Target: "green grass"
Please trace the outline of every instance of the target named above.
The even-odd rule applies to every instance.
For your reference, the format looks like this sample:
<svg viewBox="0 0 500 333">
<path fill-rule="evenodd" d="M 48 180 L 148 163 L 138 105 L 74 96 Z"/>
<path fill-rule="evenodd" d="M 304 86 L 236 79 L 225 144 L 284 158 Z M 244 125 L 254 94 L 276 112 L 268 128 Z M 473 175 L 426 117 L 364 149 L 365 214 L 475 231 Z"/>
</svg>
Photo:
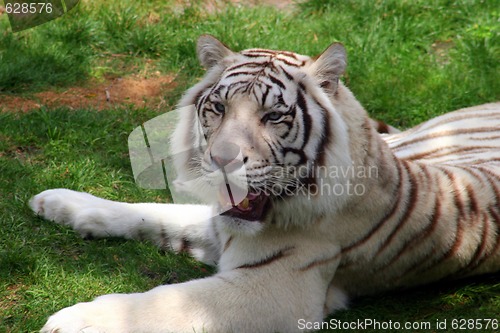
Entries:
<svg viewBox="0 0 500 333">
<path fill-rule="evenodd" d="M 500 99 L 499 74 L 500 45 L 498 21 L 500 14 L 493 1 L 421 1 L 310 1 L 289 12 L 262 7 L 248 9 L 230 6 L 214 14 L 207 13 L 196 1 L 182 11 L 173 1 L 122 1 L 86 2 L 64 17 L 36 28 L 15 34 L 10 33 L 5 15 L 0 16 L 0 37 L 0 110 L 3 94 L 16 95 L 84 83 L 89 79 L 109 74 L 119 75 L 141 72 L 147 63 L 161 72 L 178 74 L 176 90 L 165 92 L 169 107 L 174 104 L 180 93 L 195 82 L 203 73 L 197 62 L 194 49 L 197 36 L 203 33 L 212 33 L 237 50 L 249 47 L 262 47 L 293 50 L 305 54 L 318 54 L 333 41 L 343 41 L 349 53 L 349 66 L 345 81 L 372 115 L 401 127 L 406 127 L 450 110 Z M 134 184 L 127 153 L 127 136 L 139 124 L 157 115 L 153 110 L 126 108 L 98 111 L 43 108 L 26 113 L 0 112 L 0 332 L 35 332 L 42 326 L 47 316 L 60 308 L 110 292 L 145 291 L 159 284 L 187 280 L 205 275 L 207 268 L 186 257 L 160 251 L 151 245 L 132 241 L 113 240 L 85 241 L 76 236 L 72 231 L 34 217 L 27 207 L 28 198 L 44 189 L 62 187 L 87 191 L 107 198 L 125 201 L 169 201 L 166 192 L 141 190 Z M 338 313 L 335 318 L 344 321 L 354 321 L 367 318 L 394 322 L 447 320 L 450 333 L 452 318 L 500 318 L 500 287 L 498 276 L 486 278 L 361 299 L 354 302 L 350 310 Z"/>
</svg>

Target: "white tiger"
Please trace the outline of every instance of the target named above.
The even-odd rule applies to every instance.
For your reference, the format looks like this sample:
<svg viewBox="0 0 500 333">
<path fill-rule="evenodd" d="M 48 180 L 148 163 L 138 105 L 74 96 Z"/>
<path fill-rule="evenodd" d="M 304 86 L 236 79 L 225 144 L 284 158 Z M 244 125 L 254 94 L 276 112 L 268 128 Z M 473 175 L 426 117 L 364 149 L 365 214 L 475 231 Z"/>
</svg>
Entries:
<svg viewBox="0 0 500 333">
<path fill-rule="evenodd" d="M 247 198 L 219 217 L 207 219 L 213 208 L 206 206 L 115 202 L 64 189 L 49 190 L 36 195 L 30 202 L 32 209 L 44 218 L 70 226 L 83 236 L 145 238 L 176 251 L 188 251 L 198 259 L 218 266 L 218 273 L 211 277 L 178 284 L 160 286 L 145 293 L 108 295 L 63 309 L 50 317 L 41 332 L 63 333 L 90 332 L 122 333 L 129 332 L 295 332 L 306 330 L 298 322 L 321 322 L 325 316 L 347 306 L 349 297 L 422 284 L 438 280 L 498 271 L 500 264 L 500 103 L 488 104 L 443 115 L 405 132 L 382 137 L 350 91 L 338 80 L 346 68 L 346 55 L 342 44 L 333 44 L 318 57 L 312 58 L 290 52 L 253 49 L 235 53 L 212 36 L 204 35 L 197 41 L 200 63 L 209 70 L 204 79 L 188 91 L 179 106 L 196 105 L 197 113 L 185 113 L 173 137 L 175 149 L 188 150 L 196 147 L 194 119 L 199 115 L 208 145 L 205 151 L 195 150 L 183 162 L 202 176 L 209 167 L 227 165 L 226 142 L 238 145 L 247 168 L 249 192 Z M 276 195 L 265 190 L 275 185 L 288 195 Z"/>
</svg>

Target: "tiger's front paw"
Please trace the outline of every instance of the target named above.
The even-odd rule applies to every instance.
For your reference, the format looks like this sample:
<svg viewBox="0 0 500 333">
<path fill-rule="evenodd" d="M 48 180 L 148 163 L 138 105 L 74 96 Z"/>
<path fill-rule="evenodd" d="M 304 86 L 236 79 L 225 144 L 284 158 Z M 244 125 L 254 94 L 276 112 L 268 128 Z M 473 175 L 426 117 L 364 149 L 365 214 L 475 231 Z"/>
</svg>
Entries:
<svg viewBox="0 0 500 333">
<path fill-rule="evenodd" d="M 129 299 L 128 295 L 122 294 L 112 294 L 110 295 L 102 296 L 91 302 L 77 304 L 63 309 L 51 316 L 40 332 L 43 333 L 124 333 L 133 332 L 134 328 L 131 318 L 132 316 L 127 315 L 127 310 L 133 309 L 133 304 L 127 301 Z"/>
<path fill-rule="evenodd" d="M 83 237 L 106 237 L 111 235 L 107 222 L 111 216 L 120 210 L 119 203 L 102 199 L 86 193 L 73 191 L 66 189 L 54 189 L 44 191 L 35 196 L 30 200 L 29 204 L 32 210 L 38 215 L 48 220 L 64 225 L 69 225 Z"/>
<path fill-rule="evenodd" d="M 40 333 L 101 333 L 108 332 L 101 328 L 94 326 L 84 318 L 85 316 L 82 304 L 77 304 L 77 305 L 63 309 L 50 317 L 47 322 L 41 330 Z"/>
<path fill-rule="evenodd" d="M 71 225 L 74 218 L 77 213 L 91 205 L 92 197 L 90 194 L 64 189 L 53 189 L 44 191 L 35 196 L 30 200 L 29 204 L 32 210 L 38 215 L 44 218 L 58 223 Z"/>
</svg>

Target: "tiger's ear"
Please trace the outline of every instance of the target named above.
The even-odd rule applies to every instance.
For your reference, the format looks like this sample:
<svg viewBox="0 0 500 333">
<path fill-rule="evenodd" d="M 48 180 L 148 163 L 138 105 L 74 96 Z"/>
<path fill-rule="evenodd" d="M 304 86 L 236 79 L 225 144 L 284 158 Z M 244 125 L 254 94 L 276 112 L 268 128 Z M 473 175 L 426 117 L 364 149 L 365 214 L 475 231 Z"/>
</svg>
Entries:
<svg viewBox="0 0 500 333">
<path fill-rule="evenodd" d="M 315 60 L 312 66 L 313 74 L 317 79 L 321 87 L 329 94 L 333 94 L 337 91 L 339 77 L 344 73 L 347 65 L 347 55 L 344 46 L 340 43 L 332 43 L 325 51 L 315 58 Z"/>
<path fill-rule="evenodd" d="M 204 68 L 209 69 L 221 62 L 224 58 L 234 53 L 225 45 L 212 35 L 204 34 L 199 37 L 197 44 L 197 53 L 199 60 L 201 64 Z"/>
</svg>

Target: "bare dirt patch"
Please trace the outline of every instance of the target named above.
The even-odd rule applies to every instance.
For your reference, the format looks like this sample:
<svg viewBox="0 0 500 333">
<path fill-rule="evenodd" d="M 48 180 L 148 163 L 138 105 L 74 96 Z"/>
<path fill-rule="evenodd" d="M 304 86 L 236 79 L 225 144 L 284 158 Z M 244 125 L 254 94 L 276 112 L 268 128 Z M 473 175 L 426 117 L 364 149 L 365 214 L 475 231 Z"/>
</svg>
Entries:
<svg viewBox="0 0 500 333">
<path fill-rule="evenodd" d="M 284 9 L 292 7 L 297 1 L 291 0 L 245 0 L 247 1 L 239 0 L 232 0 L 233 3 L 245 5 L 253 5 L 251 6 L 264 5 L 273 6 L 278 8 L 280 9 Z"/>
<path fill-rule="evenodd" d="M 32 109 L 36 109 L 44 106 L 49 108 L 60 107 L 68 107 L 73 109 L 84 108 L 91 108 L 101 110 L 117 106 L 130 105 L 137 107 L 160 108 L 165 102 L 163 97 L 167 91 L 175 87 L 175 75 L 159 75 L 151 77 L 142 77 L 135 75 L 118 78 L 108 79 L 103 82 L 90 82 L 80 87 L 71 87 L 61 91 L 50 90 L 36 93 L 28 97 L 5 95 L 0 95 L 0 110 L 7 111 L 21 111 L 25 112 Z"/>
<path fill-rule="evenodd" d="M 454 41 L 452 39 L 448 39 L 446 40 L 436 40 L 431 46 L 431 53 L 432 53 L 436 56 L 436 60 L 442 65 L 444 65 L 448 64 L 450 60 L 449 57 L 449 51 L 452 50 L 455 45 Z"/>
<path fill-rule="evenodd" d="M 213 13 L 221 9 L 222 9 L 230 3 L 237 5 L 245 6 L 249 7 L 260 6 L 268 6 L 275 7 L 281 10 L 288 10 L 293 9 L 298 1 L 296 0 L 208 0 L 203 3 L 204 8 L 207 13 Z M 177 2 L 179 10 L 189 5 L 189 0 L 180 0 Z"/>
<path fill-rule="evenodd" d="M 0 310 L 1 310 L 0 314 L 5 311 L 12 309 L 14 307 L 22 300 L 23 296 L 19 294 L 27 289 L 24 285 L 19 284 L 17 285 L 11 285 L 7 286 L 6 291 L 8 292 L 0 301 Z"/>
<path fill-rule="evenodd" d="M 119 78 L 108 78 L 103 82 L 92 80 L 79 86 L 69 87 L 65 89 L 52 89 L 28 95 L 14 95 L 0 94 L 0 112 L 25 112 L 42 107 L 52 108 L 59 107 L 68 107 L 73 109 L 90 108 L 101 110 L 124 105 L 132 105 L 136 107 L 161 108 L 165 103 L 164 97 L 167 92 L 175 87 L 175 75 L 164 75 L 148 76 L 132 75 Z M 255 6 L 262 5 L 275 7 L 281 10 L 292 9 L 298 0 L 210 0 L 205 3 L 208 12 L 212 12 L 230 3 L 245 6 Z M 159 18 L 151 14 L 148 18 L 148 24 L 156 23 Z M 189 2 L 186 0 L 179 0 L 180 6 L 184 6 Z M 0 15 L 6 10 L 0 5 Z"/>
</svg>

